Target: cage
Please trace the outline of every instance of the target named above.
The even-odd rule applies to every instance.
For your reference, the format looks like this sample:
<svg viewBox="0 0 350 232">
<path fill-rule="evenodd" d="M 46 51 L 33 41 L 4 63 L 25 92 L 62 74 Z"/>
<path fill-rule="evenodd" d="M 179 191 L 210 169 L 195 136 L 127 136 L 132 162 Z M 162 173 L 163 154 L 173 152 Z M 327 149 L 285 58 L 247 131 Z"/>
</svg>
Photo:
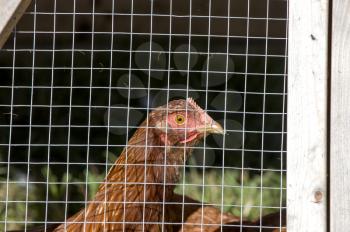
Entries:
<svg viewBox="0 0 350 232">
<path fill-rule="evenodd" d="M 163 192 L 156 193 L 163 196 L 169 187 L 174 199 L 146 202 L 145 191 L 141 207 L 127 212 L 141 215 L 142 220 L 127 220 L 125 205 L 132 204 L 125 199 L 114 204 L 122 204 L 124 219 L 118 222 L 124 225 L 124 231 L 137 230 L 151 231 L 148 226 L 155 225 L 161 231 L 286 231 L 286 200 L 287 82 L 288 0 L 136 0 L 72 0 L 34 0 L 25 2 L 29 4 L 0 51 L 0 231 L 6 231 L 22 229 L 27 231 L 39 226 L 46 232 L 61 225 L 65 231 L 72 222 L 67 220 L 82 209 L 86 215 L 89 204 L 108 204 L 106 190 L 104 201 L 94 202 L 96 194 L 109 182 L 105 179 L 128 144 L 129 139 L 140 127 L 142 121 L 149 118 L 152 111 L 174 99 L 193 99 L 201 108 L 224 128 L 225 134 L 205 136 L 193 149 L 192 154 L 185 163 L 176 166 L 179 177 L 177 181 L 162 184 Z M 161 208 L 159 220 L 149 221 L 145 206 L 151 203 Z M 118 184 L 152 185 L 132 178 L 138 175 L 145 175 L 148 164 L 145 158 L 143 173 L 130 177 L 123 173 L 125 182 Z M 106 209 L 97 223 L 106 230 L 116 223 L 113 218 L 108 221 Z M 85 216 L 84 220 L 76 222 L 82 230 L 92 222 Z M 169 211 L 176 215 L 167 217 Z"/>
</svg>

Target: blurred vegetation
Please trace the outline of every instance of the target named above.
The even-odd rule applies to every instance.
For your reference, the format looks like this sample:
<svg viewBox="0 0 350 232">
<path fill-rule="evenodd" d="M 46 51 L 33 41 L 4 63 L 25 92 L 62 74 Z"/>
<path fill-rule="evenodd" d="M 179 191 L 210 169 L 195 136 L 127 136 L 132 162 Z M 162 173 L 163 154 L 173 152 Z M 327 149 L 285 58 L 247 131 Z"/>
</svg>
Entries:
<svg viewBox="0 0 350 232">
<path fill-rule="evenodd" d="M 71 192 L 77 192 L 78 196 L 77 198 L 82 202 L 86 199 L 90 200 L 97 191 L 100 182 L 103 181 L 105 174 L 97 172 L 93 167 L 86 176 L 86 171 L 83 173 L 84 179 L 64 173 L 60 178 L 55 175 L 49 175 L 47 182 L 49 184 L 35 184 L 31 183 L 27 185 L 26 181 L 24 180 L 9 184 L 8 193 L 6 192 L 7 188 L 5 183 L 0 183 L 0 199 L 5 200 L 8 195 L 7 221 L 10 221 L 8 228 L 10 230 L 20 229 L 23 228 L 23 223 L 11 224 L 11 221 L 15 222 L 24 221 L 26 217 L 28 222 L 43 221 L 45 218 L 49 221 L 57 221 L 64 220 L 65 211 L 68 210 L 67 216 L 73 215 L 66 207 L 65 201 L 66 191 L 66 183 L 70 184 L 68 194 Z M 6 204 L 1 204 L 0 209 L 0 215 L 1 221 L 5 219 Z M 73 209 L 75 212 L 84 207 L 84 203 L 79 203 L 78 204 L 74 204 Z M 45 176 L 48 171 L 46 167 L 45 167 L 40 170 Z M 5 175 L 1 175 L 0 181 L 6 181 Z M 74 183 L 86 182 L 88 184 L 80 184 L 74 185 Z M 67 197 L 68 203 L 72 198 Z M 45 200 L 50 201 L 50 203 L 46 204 Z M 53 202 L 61 202 L 59 203 L 51 203 Z"/>
<path fill-rule="evenodd" d="M 252 175 L 245 171 L 224 169 L 224 178 L 222 178 L 222 170 L 199 170 L 192 168 L 185 170 L 185 177 L 182 182 L 176 187 L 175 192 L 181 195 L 184 194 L 198 201 L 210 204 L 226 212 L 239 216 L 242 210 L 243 218 L 253 220 L 259 218 L 260 214 L 260 206 L 263 206 L 262 213 L 263 215 L 274 212 L 279 211 L 278 207 L 285 207 L 285 176 L 278 172 L 267 172 L 263 173 L 263 188 L 261 189 L 261 175 Z M 7 221 L 20 221 L 25 219 L 27 209 L 27 219 L 30 227 L 30 222 L 37 221 L 42 221 L 45 217 L 50 221 L 59 221 L 64 219 L 66 189 L 65 183 L 70 183 L 70 188 L 75 189 L 78 193 L 77 200 L 82 202 L 73 206 L 75 212 L 84 207 L 84 199 L 91 200 L 96 192 L 100 182 L 102 181 L 106 173 L 97 171 L 97 169 L 91 168 L 87 176 L 87 185 L 83 184 L 73 184 L 85 182 L 86 174 L 86 169 L 83 175 L 84 179 L 64 174 L 60 180 L 54 175 L 50 175 L 47 187 L 42 185 L 30 184 L 28 190 L 28 204 L 26 204 L 26 194 L 27 187 L 25 181 L 18 183 L 11 183 L 9 190 Z M 0 199 L 6 199 L 6 184 L 2 183 L 0 186 Z M 19 223 L 13 224 L 10 223 L 8 229 L 19 229 L 23 228 L 23 224 Z M 0 217 L 4 221 L 5 207 L 5 203 L 0 208 Z M 41 170 L 45 176 L 47 168 Z M 46 199 L 50 200 L 49 204 L 45 204 Z M 0 181 L 5 181 L 2 174 Z M 241 188 L 242 182 L 242 174 L 243 176 L 243 189 Z M 68 198 L 68 208 L 70 204 L 70 198 Z M 50 202 L 61 202 L 55 204 Z M 0 169 L 3 174 L 4 169 Z M 37 203 L 39 200 L 44 202 Z M 283 189 L 279 189 L 282 185 Z"/>
<path fill-rule="evenodd" d="M 222 171 L 213 170 L 205 171 L 205 174 L 196 170 L 186 173 L 183 184 L 178 186 L 175 191 L 176 193 L 181 194 L 185 193 L 185 195 L 189 196 L 196 200 L 213 205 L 218 208 L 237 216 L 241 216 L 241 210 L 243 218 L 251 220 L 255 220 L 259 218 L 260 214 L 260 208 L 262 205 L 262 216 L 270 213 L 279 211 L 278 207 L 285 207 L 285 190 L 280 187 L 285 188 L 285 176 L 282 175 L 282 184 L 281 181 L 281 174 L 277 172 L 268 172 L 263 175 L 263 188 L 261 188 L 261 177 L 257 175 L 251 175 L 248 171 L 228 170 L 224 170 L 224 178 L 222 178 Z M 241 185 L 242 183 L 241 177 L 243 174 L 243 189 Z M 221 186 L 223 183 L 224 187 Z"/>
</svg>

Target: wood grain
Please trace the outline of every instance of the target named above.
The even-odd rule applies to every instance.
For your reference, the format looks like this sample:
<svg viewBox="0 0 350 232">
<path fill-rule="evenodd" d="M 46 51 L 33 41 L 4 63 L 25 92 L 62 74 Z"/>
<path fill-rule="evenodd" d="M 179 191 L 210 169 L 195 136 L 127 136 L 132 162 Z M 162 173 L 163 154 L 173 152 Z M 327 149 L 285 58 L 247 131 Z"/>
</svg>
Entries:
<svg viewBox="0 0 350 232">
<path fill-rule="evenodd" d="M 326 231 L 327 225 L 327 143 L 327 68 L 328 56 L 327 52 L 328 38 L 328 0 L 294 0 L 289 2 L 289 19 L 288 96 L 288 106 L 287 125 L 288 129 L 287 148 L 287 227 L 289 232 L 303 231 L 314 232 L 321 232 Z"/>
<path fill-rule="evenodd" d="M 0 0 L 0 49 L 4 45 L 7 39 L 11 33 L 16 24 L 23 14 L 29 5 L 31 1 L 32 0 Z"/>
<path fill-rule="evenodd" d="M 331 99 L 331 119 L 330 142 L 330 150 L 331 154 L 330 159 L 330 216 L 331 221 L 330 224 L 331 231 L 349 231 L 350 225 L 350 186 L 349 182 L 350 178 L 350 145 L 349 141 L 350 123 L 350 42 L 350 0 L 333 0 L 332 27 L 332 46 Z"/>
</svg>

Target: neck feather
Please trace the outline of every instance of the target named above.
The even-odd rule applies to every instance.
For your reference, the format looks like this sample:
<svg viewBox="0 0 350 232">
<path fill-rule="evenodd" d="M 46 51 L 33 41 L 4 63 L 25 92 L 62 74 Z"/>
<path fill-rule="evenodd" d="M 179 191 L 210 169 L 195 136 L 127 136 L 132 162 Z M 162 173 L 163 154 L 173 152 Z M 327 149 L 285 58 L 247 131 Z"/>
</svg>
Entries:
<svg viewBox="0 0 350 232">
<path fill-rule="evenodd" d="M 147 136 L 145 129 L 139 128 L 129 141 L 128 145 L 123 151 L 113 166 L 109 171 L 104 183 L 100 185 L 99 189 L 91 203 L 75 215 L 68 219 L 68 223 L 74 223 L 67 226 L 67 231 L 78 231 L 127 230 L 166 231 L 171 231 L 171 229 L 162 229 L 157 222 L 164 220 L 168 221 L 168 211 L 164 209 L 164 202 L 172 201 L 174 186 L 178 182 L 179 176 L 179 170 L 186 160 L 187 156 L 191 153 L 190 149 L 182 147 L 165 147 L 158 136 L 150 128 Z M 55 232 L 63 230 L 64 225 L 61 225 Z M 135 222 L 135 224 L 123 224 L 123 222 Z M 85 229 L 82 224 L 73 222 L 85 222 Z M 144 222 L 154 222 L 156 223 L 141 224 Z M 92 221 L 96 223 L 89 223 Z"/>
</svg>

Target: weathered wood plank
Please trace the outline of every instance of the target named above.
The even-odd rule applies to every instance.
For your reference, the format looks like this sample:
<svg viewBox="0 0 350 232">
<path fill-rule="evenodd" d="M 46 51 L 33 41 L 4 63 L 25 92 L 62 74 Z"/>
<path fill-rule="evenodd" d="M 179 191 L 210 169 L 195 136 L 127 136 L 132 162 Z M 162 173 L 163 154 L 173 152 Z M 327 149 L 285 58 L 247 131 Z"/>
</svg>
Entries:
<svg viewBox="0 0 350 232">
<path fill-rule="evenodd" d="M 0 0 L 0 48 L 3 46 L 16 24 L 23 14 L 29 5 L 31 1 L 32 0 Z"/>
<path fill-rule="evenodd" d="M 327 143 L 327 68 L 328 14 L 328 0 L 291 0 L 289 4 L 289 11 L 288 80 L 288 106 L 287 125 L 288 129 L 287 148 L 287 166 L 288 170 L 287 179 L 287 224 L 288 232 L 306 231 L 311 232 L 319 232 L 326 231 L 327 227 Z"/>
<path fill-rule="evenodd" d="M 349 231 L 350 225 L 350 145 L 349 139 L 350 135 L 350 13 L 350 0 L 333 0 L 332 27 L 332 37 L 331 92 L 331 112 L 330 149 L 330 209 L 331 231 Z"/>
</svg>

